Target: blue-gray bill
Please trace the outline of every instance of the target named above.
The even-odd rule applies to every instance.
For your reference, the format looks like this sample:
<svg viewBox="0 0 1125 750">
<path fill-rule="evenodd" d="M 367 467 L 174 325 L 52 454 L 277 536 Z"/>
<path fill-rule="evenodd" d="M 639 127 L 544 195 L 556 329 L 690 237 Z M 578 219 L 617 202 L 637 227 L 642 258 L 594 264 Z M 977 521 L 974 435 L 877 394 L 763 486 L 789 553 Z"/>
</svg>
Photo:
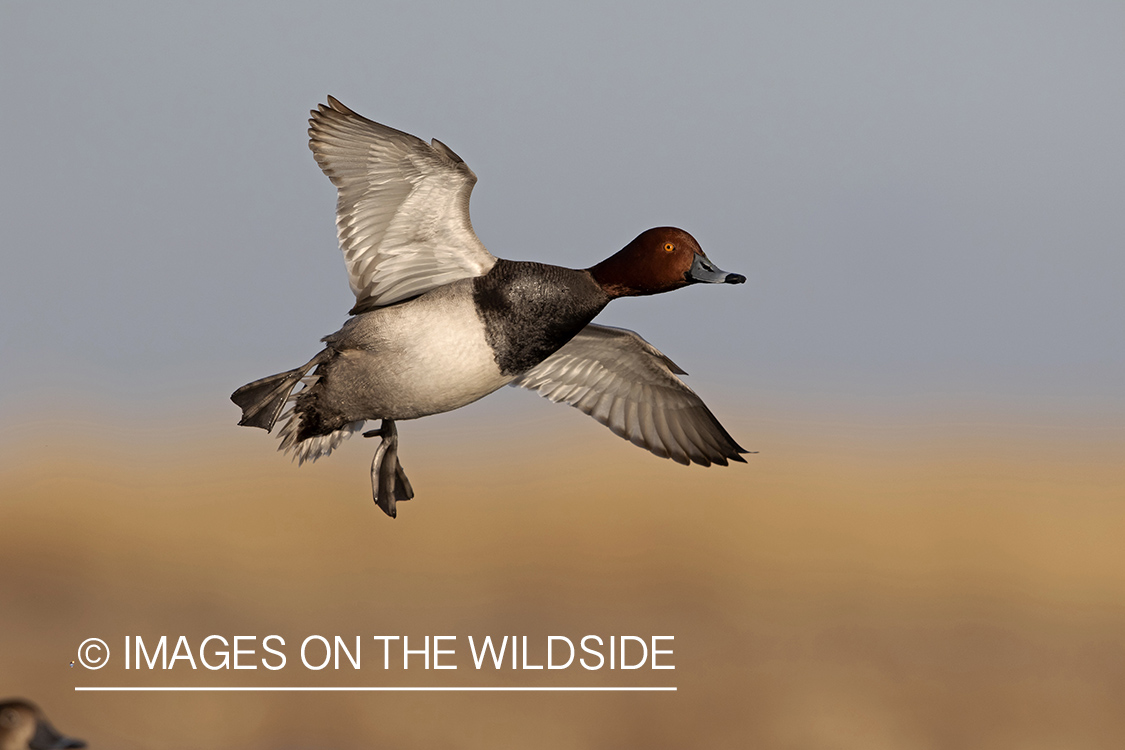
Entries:
<svg viewBox="0 0 1125 750">
<path fill-rule="evenodd" d="M 740 274 L 730 273 L 721 270 L 703 255 L 696 253 L 691 266 L 686 274 L 687 281 L 691 283 L 717 283 L 738 284 L 745 283 L 746 277 Z"/>
</svg>

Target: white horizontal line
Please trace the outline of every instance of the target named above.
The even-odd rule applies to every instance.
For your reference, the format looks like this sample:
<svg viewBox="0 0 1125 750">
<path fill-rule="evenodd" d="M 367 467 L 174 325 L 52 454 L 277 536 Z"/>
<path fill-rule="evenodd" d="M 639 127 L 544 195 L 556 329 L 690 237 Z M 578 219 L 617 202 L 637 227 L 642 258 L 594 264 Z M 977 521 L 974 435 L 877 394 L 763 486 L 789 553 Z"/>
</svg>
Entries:
<svg viewBox="0 0 1125 750">
<path fill-rule="evenodd" d="M 550 687 L 526 686 L 471 686 L 461 687 L 439 686 L 372 686 L 348 687 L 304 686 L 258 687 L 224 686 L 202 687 L 128 686 L 75 686 L 74 691 L 105 692 L 639 692 L 678 691 L 675 686 L 590 687 L 574 686 Z"/>
</svg>

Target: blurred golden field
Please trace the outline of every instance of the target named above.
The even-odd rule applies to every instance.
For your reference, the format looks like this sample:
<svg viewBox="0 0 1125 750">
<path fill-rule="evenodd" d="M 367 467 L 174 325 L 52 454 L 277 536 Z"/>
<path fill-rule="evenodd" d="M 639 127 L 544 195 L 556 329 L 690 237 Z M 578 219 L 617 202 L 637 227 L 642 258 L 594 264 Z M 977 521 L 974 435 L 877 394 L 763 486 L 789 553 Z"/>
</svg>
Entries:
<svg viewBox="0 0 1125 750">
<path fill-rule="evenodd" d="M 60 729 L 101 748 L 669 748 L 1022 748 L 1121 748 L 1125 741 L 1125 431 L 1106 426 L 961 420 L 914 426 L 731 418 L 732 432 L 757 454 L 746 467 L 689 469 L 650 457 L 580 416 L 557 408 L 541 420 L 478 425 L 476 413 L 402 425 L 401 457 L 418 494 L 392 522 L 370 501 L 367 469 L 374 443 L 354 438 L 328 459 L 299 468 L 277 453 L 271 436 L 203 419 L 172 427 L 31 422 L 4 444 L 0 461 L 0 693 L 39 701 Z M 461 655 L 457 671 L 382 669 L 371 635 L 499 636 L 674 635 L 674 671 L 478 671 Z M 285 636 L 291 664 L 283 671 L 125 671 L 118 660 L 97 673 L 68 665 L 82 639 L 97 635 L 119 650 L 124 636 L 272 635 Z M 676 685 L 674 693 L 75 693 L 75 685 Z M 364 670 L 308 672 L 298 666 L 291 646 L 309 634 L 364 636 Z"/>
</svg>

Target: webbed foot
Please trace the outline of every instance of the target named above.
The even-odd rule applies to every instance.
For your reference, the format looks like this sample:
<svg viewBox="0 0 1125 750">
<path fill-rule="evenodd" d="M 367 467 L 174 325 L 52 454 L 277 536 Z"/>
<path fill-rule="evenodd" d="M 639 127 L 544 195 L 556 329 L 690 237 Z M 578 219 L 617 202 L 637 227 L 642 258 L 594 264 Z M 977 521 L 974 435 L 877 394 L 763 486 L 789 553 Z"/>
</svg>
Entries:
<svg viewBox="0 0 1125 750">
<path fill-rule="evenodd" d="M 393 518 L 397 516 L 396 503 L 411 500 L 415 494 L 398 459 L 397 453 L 398 439 L 397 429 L 393 419 L 383 419 L 379 429 L 363 432 L 364 437 L 382 437 L 381 442 L 374 455 L 371 466 L 371 473 L 373 500 L 386 514 Z"/>
</svg>

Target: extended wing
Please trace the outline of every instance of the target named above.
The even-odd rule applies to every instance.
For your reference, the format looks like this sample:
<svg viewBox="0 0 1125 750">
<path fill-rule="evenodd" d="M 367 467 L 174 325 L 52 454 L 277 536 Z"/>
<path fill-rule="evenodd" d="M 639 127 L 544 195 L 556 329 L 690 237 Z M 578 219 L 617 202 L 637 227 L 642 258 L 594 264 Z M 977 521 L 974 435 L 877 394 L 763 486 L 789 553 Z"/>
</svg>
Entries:
<svg viewBox="0 0 1125 750">
<path fill-rule="evenodd" d="M 455 153 L 435 138 L 430 145 L 414 136 L 368 120 L 328 96 L 328 103 L 311 112 L 308 144 L 322 170 L 338 188 L 337 223 L 339 241 L 345 257 L 350 284 L 357 299 L 353 314 L 402 301 L 453 281 L 486 273 L 496 261 L 474 234 L 469 215 L 470 194 L 477 177 Z"/>
<path fill-rule="evenodd" d="M 747 452 L 738 445 L 696 394 L 676 376 L 685 372 L 633 331 L 591 324 L 550 357 L 511 383 L 531 389 L 555 402 L 564 402 L 579 409 L 610 428 L 614 433 L 658 455 L 685 465 L 692 462 L 707 466 L 713 463 L 727 466 L 728 460 L 746 462 L 739 454 Z"/>
</svg>

